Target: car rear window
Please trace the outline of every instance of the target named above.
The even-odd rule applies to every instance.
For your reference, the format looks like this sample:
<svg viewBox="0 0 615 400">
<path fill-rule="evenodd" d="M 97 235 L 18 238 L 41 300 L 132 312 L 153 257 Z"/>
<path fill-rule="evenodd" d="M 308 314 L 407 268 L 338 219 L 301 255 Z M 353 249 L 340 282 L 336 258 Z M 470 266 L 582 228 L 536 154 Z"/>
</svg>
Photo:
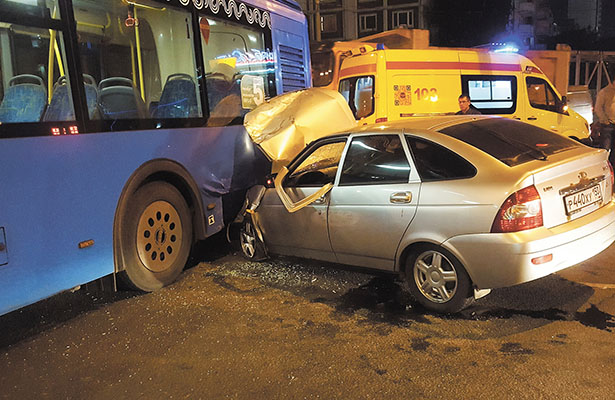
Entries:
<svg viewBox="0 0 615 400">
<path fill-rule="evenodd" d="M 546 160 L 550 155 L 582 145 L 572 140 L 538 127 L 510 119 L 497 119 L 487 119 L 472 121 L 442 129 L 440 132 L 469 144 L 487 153 L 507 165 L 514 166 L 533 160 Z"/>
<path fill-rule="evenodd" d="M 406 138 L 412 152 L 416 167 L 423 182 L 470 178 L 476 175 L 477 170 L 473 165 L 452 151 L 430 141 L 414 137 L 408 136 Z"/>
</svg>

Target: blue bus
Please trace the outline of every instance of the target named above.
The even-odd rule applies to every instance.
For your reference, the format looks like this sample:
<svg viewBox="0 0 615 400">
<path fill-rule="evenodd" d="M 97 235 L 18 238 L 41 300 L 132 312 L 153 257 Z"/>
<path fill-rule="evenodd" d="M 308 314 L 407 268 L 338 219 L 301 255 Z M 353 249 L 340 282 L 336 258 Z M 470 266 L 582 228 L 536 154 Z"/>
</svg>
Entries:
<svg viewBox="0 0 615 400">
<path fill-rule="evenodd" d="M 0 315 L 110 274 L 141 291 L 151 291 L 173 282 L 185 267 L 192 245 L 222 230 L 240 208 L 245 190 L 271 166 L 243 129 L 243 116 L 262 102 L 278 94 L 311 86 L 309 47 L 306 19 L 297 3 L 291 0 L 4 0 L 0 2 Z"/>
</svg>

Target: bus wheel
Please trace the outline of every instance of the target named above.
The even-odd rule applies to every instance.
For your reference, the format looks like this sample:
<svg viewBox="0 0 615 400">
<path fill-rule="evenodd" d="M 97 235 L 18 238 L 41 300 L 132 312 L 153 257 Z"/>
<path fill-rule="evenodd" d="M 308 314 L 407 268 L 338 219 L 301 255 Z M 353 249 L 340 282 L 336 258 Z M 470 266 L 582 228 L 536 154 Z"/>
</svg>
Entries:
<svg viewBox="0 0 615 400">
<path fill-rule="evenodd" d="M 154 182 L 141 186 L 129 200 L 125 211 L 123 215 L 120 244 L 124 262 L 124 271 L 119 275 L 130 287 L 145 291 L 151 291 L 172 283 L 182 271 L 187 262 L 192 244 L 192 223 L 190 211 L 185 200 L 179 191 L 173 186 L 164 182 Z"/>
</svg>

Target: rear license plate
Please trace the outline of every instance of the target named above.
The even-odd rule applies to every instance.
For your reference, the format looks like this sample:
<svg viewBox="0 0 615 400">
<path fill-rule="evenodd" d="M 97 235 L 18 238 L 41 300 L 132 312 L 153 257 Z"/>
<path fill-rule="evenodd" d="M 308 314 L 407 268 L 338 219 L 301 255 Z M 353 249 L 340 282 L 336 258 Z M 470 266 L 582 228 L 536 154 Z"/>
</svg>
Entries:
<svg viewBox="0 0 615 400">
<path fill-rule="evenodd" d="M 578 192 L 565 196 L 564 195 L 564 200 L 566 212 L 567 215 L 571 215 L 575 213 L 579 212 L 586 207 L 599 202 L 602 202 L 602 195 L 600 187 L 601 185 L 597 184 Z"/>
</svg>

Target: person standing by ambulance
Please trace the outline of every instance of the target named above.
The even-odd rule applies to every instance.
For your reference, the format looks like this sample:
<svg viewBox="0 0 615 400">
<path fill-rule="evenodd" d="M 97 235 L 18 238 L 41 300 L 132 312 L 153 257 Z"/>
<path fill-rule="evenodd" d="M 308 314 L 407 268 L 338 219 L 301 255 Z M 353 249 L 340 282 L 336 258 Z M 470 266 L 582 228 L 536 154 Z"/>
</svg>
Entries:
<svg viewBox="0 0 615 400">
<path fill-rule="evenodd" d="M 611 165 L 615 165 L 615 151 L 613 151 L 615 128 L 615 79 L 597 93 L 596 101 L 594 111 L 600 125 L 599 127 L 600 133 L 600 146 L 610 151 L 609 159 Z"/>
<path fill-rule="evenodd" d="M 482 113 L 472 105 L 471 102 L 469 95 L 465 94 L 461 94 L 458 98 L 458 102 L 460 110 L 455 114 L 458 115 L 478 115 Z"/>
</svg>

